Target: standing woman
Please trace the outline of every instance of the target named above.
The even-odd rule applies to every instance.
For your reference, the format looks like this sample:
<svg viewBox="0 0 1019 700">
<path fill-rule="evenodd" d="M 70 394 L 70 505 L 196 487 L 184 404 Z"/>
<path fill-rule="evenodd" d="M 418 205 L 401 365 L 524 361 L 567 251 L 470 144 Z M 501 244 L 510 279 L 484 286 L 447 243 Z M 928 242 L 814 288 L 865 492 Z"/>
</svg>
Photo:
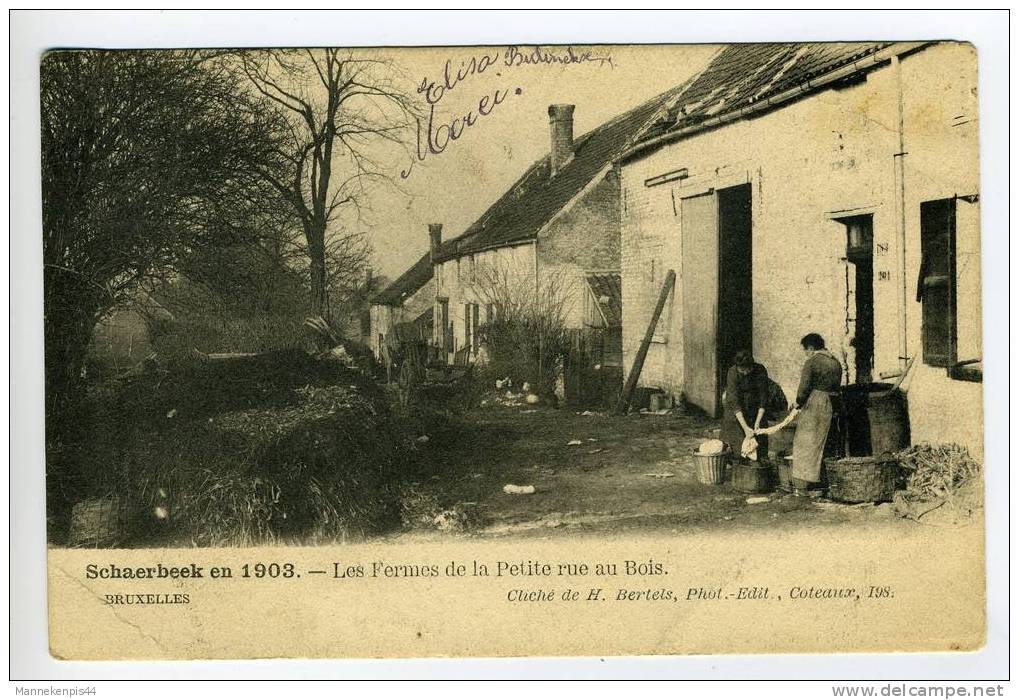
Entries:
<svg viewBox="0 0 1019 700">
<path fill-rule="evenodd" d="M 759 455 L 768 455 L 767 437 L 760 434 L 755 435 L 755 431 L 765 427 L 763 422 L 768 403 L 770 386 L 766 368 L 755 361 L 750 352 L 742 349 L 735 354 L 733 364 L 727 372 L 723 402 L 723 415 L 720 439 L 728 445 L 735 459 L 757 459 Z M 741 448 L 745 440 L 753 436 L 757 442 L 757 452 L 741 455 Z"/>
<path fill-rule="evenodd" d="M 797 393 L 795 409 L 799 414 L 793 441 L 793 461 L 791 473 L 794 488 L 801 493 L 820 480 L 820 472 L 826 445 L 837 446 L 841 440 L 838 422 L 835 431 L 830 431 L 841 401 L 840 390 L 842 382 L 843 369 L 839 360 L 825 348 L 824 340 L 819 334 L 811 333 L 802 338 L 801 343 L 806 356 Z"/>
</svg>

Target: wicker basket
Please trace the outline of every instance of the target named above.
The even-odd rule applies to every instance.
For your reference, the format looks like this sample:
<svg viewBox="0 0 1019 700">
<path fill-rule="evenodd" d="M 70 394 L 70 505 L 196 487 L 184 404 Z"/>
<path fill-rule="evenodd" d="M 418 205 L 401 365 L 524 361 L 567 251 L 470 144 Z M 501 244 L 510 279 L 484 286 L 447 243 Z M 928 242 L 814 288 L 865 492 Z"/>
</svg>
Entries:
<svg viewBox="0 0 1019 700">
<path fill-rule="evenodd" d="M 852 503 L 892 501 L 896 486 L 899 469 L 898 461 L 888 453 L 878 457 L 849 457 L 838 459 L 826 459 L 825 464 L 827 473 L 829 498 L 838 501 Z"/>
<path fill-rule="evenodd" d="M 717 485 L 724 483 L 726 474 L 726 468 L 731 452 L 727 446 L 720 454 L 714 455 L 707 455 L 701 454 L 695 450 L 693 454 L 698 479 L 702 484 Z"/>
</svg>

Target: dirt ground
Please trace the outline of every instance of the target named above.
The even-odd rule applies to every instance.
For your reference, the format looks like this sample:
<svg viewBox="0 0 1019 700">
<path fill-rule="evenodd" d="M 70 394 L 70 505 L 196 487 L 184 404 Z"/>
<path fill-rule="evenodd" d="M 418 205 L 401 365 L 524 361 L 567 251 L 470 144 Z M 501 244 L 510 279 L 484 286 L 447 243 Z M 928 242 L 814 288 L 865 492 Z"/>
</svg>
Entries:
<svg viewBox="0 0 1019 700">
<path fill-rule="evenodd" d="M 470 514 L 467 532 L 484 537 L 519 536 L 553 537 L 557 535 L 655 530 L 682 532 L 700 529 L 795 528 L 875 521 L 903 523 L 903 527 L 917 526 L 894 516 L 890 504 L 849 506 L 818 498 L 804 498 L 778 492 L 767 495 L 767 502 L 748 504 L 748 496 L 733 489 L 729 483 L 717 486 L 698 483 L 692 453 L 701 440 L 717 435 L 718 422 L 694 415 L 633 415 L 621 417 L 601 413 L 583 414 L 567 409 L 508 405 L 490 399 L 467 416 L 467 424 L 454 439 L 429 440 L 425 446 L 436 472 L 411 486 L 424 500 Z M 424 514 L 415 530 L 399 537 L 443 536 Z M 510 495 L 502 492 L 505 484 L 535 487 L 531 495 Z"/>
</svg>

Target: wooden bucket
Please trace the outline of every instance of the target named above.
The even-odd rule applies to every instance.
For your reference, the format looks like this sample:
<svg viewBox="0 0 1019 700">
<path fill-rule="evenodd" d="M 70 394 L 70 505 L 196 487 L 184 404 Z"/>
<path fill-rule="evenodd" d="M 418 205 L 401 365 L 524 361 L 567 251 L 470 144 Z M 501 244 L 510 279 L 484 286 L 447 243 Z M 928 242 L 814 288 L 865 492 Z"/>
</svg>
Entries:
<svg viewBox="0 0 1019 700">
<path fill-rule="evenodd" d="M 772 492 L 774 480 L 774 470 L 771 465 L 765 462 L 758 463 L 738 463 L 733 466 L 733 488 L 741 492 L 755 494 Z"/>
<path fill-rule="evenodd" d="M 792 492 L 794 489 L 792 478 L 792 456 L 786 456 L 779 461 L 777 465 L 777 487 L 783 491 Z"/>
</svg>

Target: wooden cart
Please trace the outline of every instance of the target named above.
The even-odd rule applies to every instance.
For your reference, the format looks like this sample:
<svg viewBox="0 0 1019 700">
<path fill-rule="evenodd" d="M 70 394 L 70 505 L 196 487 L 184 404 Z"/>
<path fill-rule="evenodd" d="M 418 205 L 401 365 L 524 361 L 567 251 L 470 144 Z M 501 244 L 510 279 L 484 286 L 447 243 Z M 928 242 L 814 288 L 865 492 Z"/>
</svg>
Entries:
<svg viewBox="0 0 1019 700">
<path fill-rule="evenodd" d="M 466 346 L 454 352 L 452 364 L 447 363 L 444 349 L 432 345 L 420 327 L 410 324 L 397 324 L 387 338 L 384 356 L 388 383 L 397 385 L 401 403 L 405 405 L 420 391 L 432 397 L 455 394 L 471 376 L 472 372 L 470 347 Z"/>
</svg>

